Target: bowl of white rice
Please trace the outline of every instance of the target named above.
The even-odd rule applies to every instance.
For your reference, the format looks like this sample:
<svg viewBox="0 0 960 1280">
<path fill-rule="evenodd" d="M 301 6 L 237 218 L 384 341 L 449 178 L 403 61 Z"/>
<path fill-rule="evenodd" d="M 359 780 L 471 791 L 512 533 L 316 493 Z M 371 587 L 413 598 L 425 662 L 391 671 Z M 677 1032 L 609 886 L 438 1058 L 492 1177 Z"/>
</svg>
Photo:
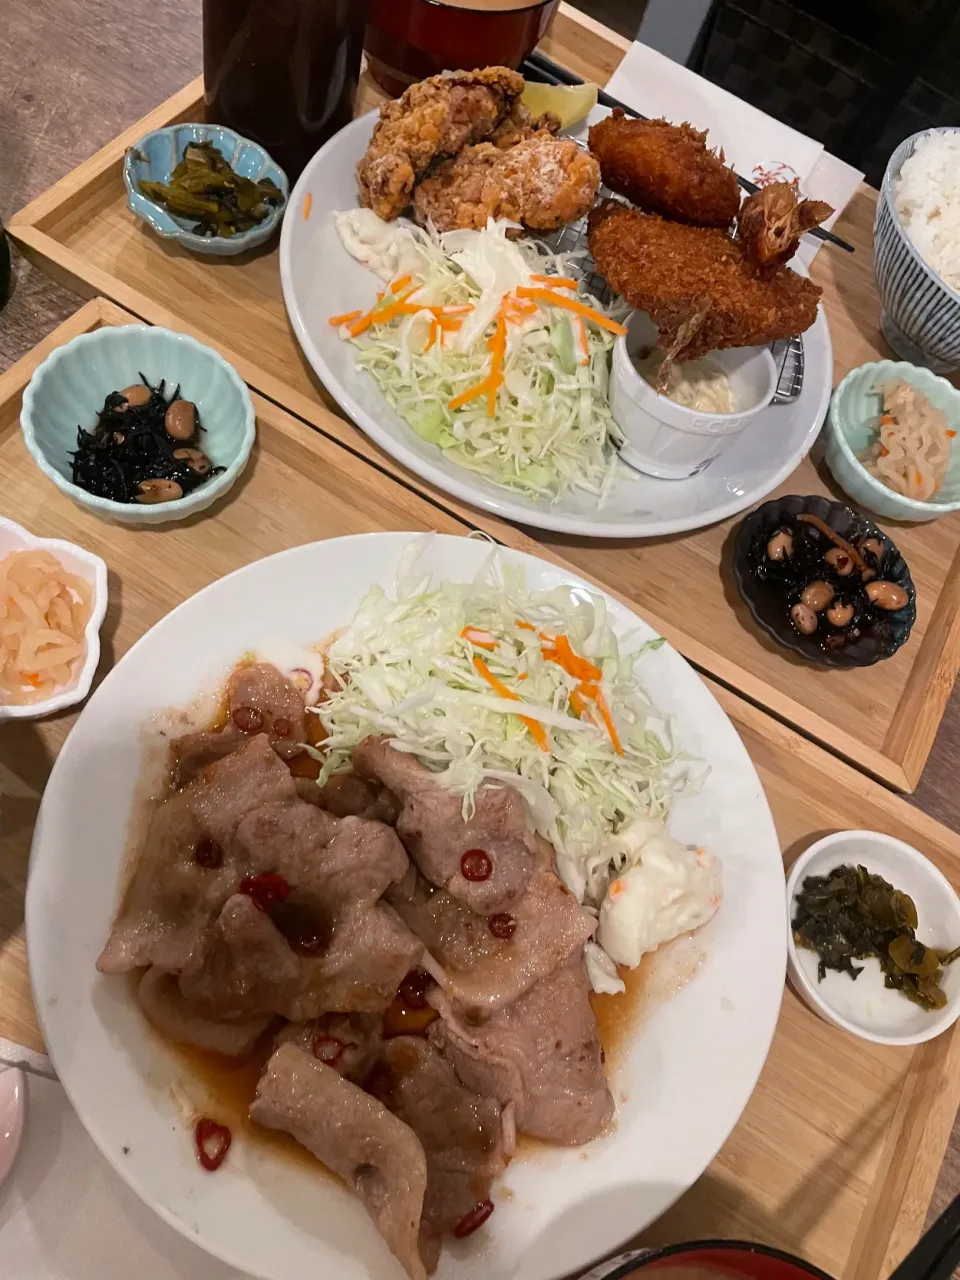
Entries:
<svg viewBox="0 0 960 1280">
<path fill-rule="evenodd" d="M 874 229 L 874 261 L 876 281 L 882 309 L 881 326 L 884 337 L 893 350 L 904 359 L 942 374 L 960 368 L 960 126 L 924 130 L 903 141 L 890 158 L 883 180 Z"/>
</svg>

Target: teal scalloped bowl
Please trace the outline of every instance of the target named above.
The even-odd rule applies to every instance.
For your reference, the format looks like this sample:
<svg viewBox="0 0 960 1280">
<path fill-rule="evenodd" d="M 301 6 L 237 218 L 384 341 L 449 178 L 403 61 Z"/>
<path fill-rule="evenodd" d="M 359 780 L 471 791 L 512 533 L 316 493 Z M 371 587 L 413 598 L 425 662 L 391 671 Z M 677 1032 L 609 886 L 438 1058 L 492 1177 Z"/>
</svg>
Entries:
<svg viewBox="0 0 960 1280">
<path fill-rule="evenodd" d="M 230 490 L 248 462 L 255 435 L 255 415 L 249 391 L 235 370 L 216 351 L 188 336 L 159 327 L 130 325 L 105 327 L 80 336 L 56 350 L 37 368 L 24 394 L 21 411 L 21 426 L 26 446 L 42 472 L 69 498 L 100 516 L 129 525 L 154 525 L 179 520 L 206 510 Z M 142 375 L 154 386 L 164 379 L 170 392 L 179 384 L 184 398 L 196 403 L 203 428 L 203 448 L 214 463 L 226 469 L 177 501 L 153 505 L 126 504 L 98 497 L 73 484 L 71 455 L 76 449 L 78 428 L 91 429 L 108 393 L 137 383 Z"/>
<path fill-rule="evenodd" d="M 928 522 L 960 509 L 960 448 L 954 446 L 950 465 L 941 490 L 928 501 L 913 499 L 893 491 L 867 471 L 859 457 L 876 438 L 877 425 L 882 409 L 882 396 L 875 388 L 887 378 L 901 377 L 945 413 L 950 428 L 960 433 L 960 393 L 945 379 L 924 368 L 902 361 L 883 360 L 862 365 L 848 373 L 835 389 L 829 407 L 825 437 L 825 454 L 827 465 L 844 492 L 858 504 L 883 517 L 911 523 Z"/>
<path fill-rule="evenodd" d="M 289 197 L 289 184 L 286 174 L 260 145 L 223 126 L 203 123 L 183 123 L 156 130 L 145 135 L 125 154 L 123 171 L 128 207 L 160 237 L 175 241 L 191 251 L 211 256 L 232 256 L 259 246 L 268 240 L 278 228 Z M 254 181 L 269 177 L 283 193 L 283 203 L 270 211 L 261 223 L 247 231 L 229 238 L 197 235 L 193 230 L 194 221 L 177 217 L 139 191 L 139 183 L 144 180 L 167 182 L 189 142 L 211 141 L 221 152 L 237 173 Z"/>
</svg>

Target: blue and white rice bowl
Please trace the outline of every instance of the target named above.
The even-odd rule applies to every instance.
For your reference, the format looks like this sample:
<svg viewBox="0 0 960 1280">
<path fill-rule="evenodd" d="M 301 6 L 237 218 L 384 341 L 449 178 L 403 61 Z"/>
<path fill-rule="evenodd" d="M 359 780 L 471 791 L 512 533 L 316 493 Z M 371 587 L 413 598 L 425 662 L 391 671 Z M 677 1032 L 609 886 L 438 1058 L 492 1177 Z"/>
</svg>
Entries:
<svg viewBox="0 0 960 1280">
<path fill-rule="evenodd" d="M 933 134 L 960 133 L 959 126 L 925 130 L 905 139 L 892 154 L 883 178 L 874 227 L 874 261 L 876 284 L 882 307 L 881 328 L 888 345 L 902 358 L 927 367 L 937 373 L 945 373 L 960 368 L 960 295 L 922 258 L 903 226 L 896 210 L 894 184 L 904 163 L 913 153 L 919 141 Z"/>
</svg>

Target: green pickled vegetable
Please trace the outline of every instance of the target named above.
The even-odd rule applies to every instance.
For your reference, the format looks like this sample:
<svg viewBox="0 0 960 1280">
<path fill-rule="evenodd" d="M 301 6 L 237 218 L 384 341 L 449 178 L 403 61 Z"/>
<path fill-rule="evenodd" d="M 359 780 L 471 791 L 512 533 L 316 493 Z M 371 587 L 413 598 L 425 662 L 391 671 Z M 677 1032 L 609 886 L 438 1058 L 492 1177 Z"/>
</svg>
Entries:
<svg viewBox="0 0 960 1280">
<path fill-rule="evenodd" d="M 168 183 L 141 181 L 139 185 L 142 193 L 177 217 L 196 220 L 195 233 L 200 235 L 230 237 L 249 230 L 263 221 L 271 208 L 283 204 L 283 194 L 271 179 L 263 178 L 255 182 L 236 173 L 217 147 L 208 142 L 193 142 L 188 144 Z"/>
<path fill-rule="evenodd" d="M 818 977 L 822 981 L 828 969 L 845 972 L 855 980 L 863 969 L 852 962 L 875 956 L 884 972 L 885 987 L 897 990 L 927 1011 L 944 1007 L 947 997 L 942 989 L 943 967 L 960 956 L 960 946 L 950 952 L 925 946 L 915 936 L 919 918 L 912 898 L 862 866 L 844 866 L 836 867 L 828 876 L 807 876 L 796 899 L 796 913 L 792 925 L 796 945 L 818 952 Z"/>
</svg>

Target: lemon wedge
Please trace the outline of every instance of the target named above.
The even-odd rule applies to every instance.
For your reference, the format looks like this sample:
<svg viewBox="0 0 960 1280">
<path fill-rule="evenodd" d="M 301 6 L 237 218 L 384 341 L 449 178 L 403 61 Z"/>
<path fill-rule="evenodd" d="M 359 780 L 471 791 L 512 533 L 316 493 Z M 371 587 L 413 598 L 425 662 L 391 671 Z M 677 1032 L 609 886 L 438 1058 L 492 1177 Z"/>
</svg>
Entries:
<svg viewBox="0 0 960 1280">
<path fill-rule="evenodd" d="M 590 82 L 580 85 L 556 85 L 527 81 L 520 100 L 536 118 L 547 112 L 559 117 L 562 129 L 568 128 L 585 117 L 598 102 L 598 86 Z"/>
</svg>

